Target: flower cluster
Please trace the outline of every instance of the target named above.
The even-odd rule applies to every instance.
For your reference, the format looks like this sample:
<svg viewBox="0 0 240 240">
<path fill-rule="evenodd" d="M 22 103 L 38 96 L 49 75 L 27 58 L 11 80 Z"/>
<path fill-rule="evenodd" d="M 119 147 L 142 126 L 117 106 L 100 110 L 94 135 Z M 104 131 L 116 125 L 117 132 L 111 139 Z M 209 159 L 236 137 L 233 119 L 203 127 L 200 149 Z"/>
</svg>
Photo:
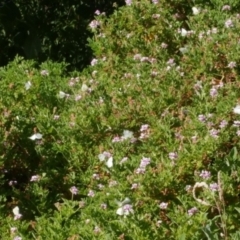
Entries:
<svg viewBox="0 0 240 240">
<path fill-rule="evenodd" d="M 144 174 L 146 170 L 146 166 L 150 164 L 151 159 L 149 158 L 143 157 L 141 160 L 139 168 L 136 169 L 136 173 L 139 174 Z"/>
<path fill-rule="evenodd" d="M 100 27 L 100 22 L 96 20 L 95 20 L 91 21 L 91 23 L 89 25 L 91 29 L 96 29 L 99 25 Z"/>
<path fill-rule="evenodd" d="M 145 139 L 149 137 L 149 131 L 150 133 L 149 129 L 149 125 L 147 124 L 145 124 L 141 126 L 140 131 L 140 135 L 139 139 Z"/>
<path fill-rule="evenodd" d="M 113 142 L 122 142 L 126 140 L 130 139 L 130 140 L 132 143 L 136 141 L 136 138 L 134 138 L 133 132 L 128 130 L 124 130 L 122 136 L 118 137 L 120 136 L 115 136 L 112 141 Z"/>
<path fill-rule="evenodd" d="M 104 151 L 104 152 L 98 155 L 98 157 L 101 162 L 104 161 L 108 168 L 114 167 L 113 166 L 113 158 L 111 153 L 106 151 Z"/>
</svg>

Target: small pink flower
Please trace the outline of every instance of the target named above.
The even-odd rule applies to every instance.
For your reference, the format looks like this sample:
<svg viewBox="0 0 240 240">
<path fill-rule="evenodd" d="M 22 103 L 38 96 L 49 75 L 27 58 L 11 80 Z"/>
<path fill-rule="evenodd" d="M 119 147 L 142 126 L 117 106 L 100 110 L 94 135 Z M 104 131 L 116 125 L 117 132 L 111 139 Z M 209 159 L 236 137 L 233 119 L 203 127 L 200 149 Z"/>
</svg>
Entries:
<svg viewBox="0 0 240 240">
<path fill-rule="evenodd" d="M 90 190 L 89 191 L 87 195 L 90 197 L 94 197 L 95 195 L 94 191 Z"/>
<path fill-rule="evenodd" d="M 213 183 L 209 185 L 210 190 L 213 191 L 218 191 L 218 190 L 219 187 L 217 183 Z"/>
<path fill-rule="evenodd" d="M 106 158 L 110 158 L 112 155 L 110 152 L 104 151 L 103 154 Z"/>
<path fill-rule="evenodd" d="M 73 195 L 77 195 L 79 190 L 74 186 L 73 185 L 70 189 L 70 191 Z"/>
<path fill-rule="evenodd" d="M 156 71 L 152 71 L 151 74 L 152 77 L 156 77 L 158 74 L 158 72 Z"/>
<path fill-rule="evenodd" d="M 30 180 L 30 182 L 34 182 L 39 181 L 41 177 L 38 175 L 33 175 Z"/>
<path fill-rule="evenodd" d="M 165 49 L 169 46 L 167 44 L 163 42 L 162 44 L 161 42 L 161 48 Z"/>
<path fill-rule="evenodd" d="M 202 82 L 201 81 L 197 81 L 197 82 L 198 83 L 194 84 L 194 90 L 196 90 L 197 91 L 202 89 Z"/>
<path fill-rule="evenodd" d="M 222 11 L 230 11 L 231 9 L 232 8 L 228 5 L 225 5 L 222 7 Z"/>
<path fill-rule="evenodd" d="M 207 119 L 205 115 L 201 114 L 198 116 L 198 120 L 204 123 Z"/>
<path fill-rule="evenodd" d="M 168 65 L 173 66 L 175 65 L 174 59 L 169 59 L 167 62 Z"/>
<path fill-rule="evenodd" d="M 221 129 L 226 127 L 228 124 L 229 123 L 225 120 L 222 120 L 220 123 L 219 127 L 221 128 Z"/>
<path fill-rule="evenodd" d="M 93 66 L 97 64 L 98 62 L 98 60 L 97 59 L 93 59 L 91 62 L 91 66 Z"/>
<path fill-rule="evenodd" d="M 125 215 L 130 215 L 128 214 L 133 213 L 132 205 L 130 204 L 126 204 L 123 206 L 123 210 Z"/>
<path fill-rule="evenodd" d="M 172 160 L 176 160 L 178 158 L 178 154 L 175 152 L 170 152 L 169 154 L 169 158 Z"/>
<path fill-rule="evenodd" d="M 159 19 L 160 18 L 160 14 L 153 14 L 152 17 L 154 19 Z"/>
<path fill-rule="evenodd" d="M 214 98 L 215 97 L 218 95 L 218 92 L 216 88 L 214 87 L 213 86 L 210 90 L 210 96 Z"/>
<path fill-rule="evenodd" d="M 11 227 L 10 229 L 11 233 L 15 233 L 17 231 L 17 227 Z"/>
<path fill-rule="evenodd" d="M 225 23 L 225 27 L 228 28 L 235 26 L 234 25 L 231 19 L 228 19 Z"/>
<path fill-rule="evenodd" d="M 199 176 L 203 178 L 204 179 L 209 179 L 211 176 L 211 172 L 204 170 L 202 170 Z"/>
<path fill-rule="evenodd" d="M 9 183 L 9 186 L 13 186 L 17 184 L 17 181 L 13 180 L 9 181 L 8 185 Z"/>
<path fill-rule="evenodd" d="M 92 175 L 93 180 L 94 179 L 99 180 L 100 179 L 100 175 L 95 173 Z"/>
<path fill-rule="evenodd" d="M 82 98 L 81 95 L 76 95 L 75 97 L 75 101 L 78 101 Z"/>
<path fill-rule="evenodd" d="M 232 69 L 236 67 L 236 62 L 232 61 L 228 64 L 228 67 Z"/>
<path fill-rule="evenodd" d="M 195 207 L 192 208 L 188 210 L 188 215 L 191 216 L 197 213 L 198 211 L 199 210 Z"/>
<path fill-rule="evenodd" d="M 151 159 L 149 158 L 144 157 L 141 159 L 140 168 L 144 168 L 148 165 L 150 164 Z"/>
<path fill-rule="evenodd" d="M 21 240 L 23 239 L 19 236 L 16 236 L 16 238 L 15 236 L 13 240 Z"/>
<path fill-rule="evenodd" d="M 43 70 L 39 73 L 43 76 L 48 76 L 49 74 L 50 73 L 46 70 Z"/>
<path fill-rule="evenodd" d="M 146 132 L 142 132 L 139 137 L 139 139 L 145 139 L 149 137 L 149 134 Z"/>
<path fill-rule="evenodd" d="M 210 137 L 211 136 L 214 138 L 218 138 L 219 136 L 218 137 L 219 131 L 220 130 L 212 129 L 211 129 L 209 133 L 210 133 Z"/>
<path fill-rule="evenodd" d="M 99 21 L 95 20 L 94 20 L 92 21 L 91 21 L 90 25 L 89 23 L 90 28 L 95 29 L 100 25 Z"/>
<path fill-rule="evenodd" d="M 132 4 L 132 0 L 125 0 L 126 5 L 129 6 Z"/>
<path fill-rule="evenodd" d="M 147 169 L 143 168 L 139 167 L 141 168 L 137 168 L 135 172 L 137 173 L 135 174 L 144 174 L 146 170 Z"/>
<path fill-rule="evenodd" d="M 100 15 L 101 14 L 99 10 L 96 10 L 95 13 L 96 15 Z"/>
<path fill-rule="evenodd" d="M 184 136 L 180 133 L 178 132 L 174 134 L 176 138 L 176 139 L 181 140 L 185 139 L 184 138 Z"/>
<path fill-rule="evenodd" d="M 162 202 L 162 204 L 161 202 L 159 206 L 160 208 L 161 209 L 167 209 L 168 205 L 168 203 Z"/>
<path fill-rule="evenodd" d="M 132 76 L 132 74 L 130 73 L 125 73 L 124 76 L 126 78 L 131 78 Z"/>
<path fill-rule="evenodd" d="M 97 225 L 94 229 L 94 233 L 98 234 L 99 232 L 100 234 L 101 230 Z"/>
<path fill-rule="evenodd" d="M 57 120 L 61 117 L 58 115 L 54 115 L 53 118 L 55 120 Z"/>
<path fill-rule="evenodd" d="M 131 189 L 136 189 L 140 186 L 139 185 L 138 183 L 133 183 Z"/>
<path fill-rule="evenodd" d="M 102 209 L 106 210 L 107 208 L 107 204 L 103 203 L 100 205 Z"/>
<path fill-rule="evenodd" d="M 75 84 L 75 79 L 73 78 L 72 77 L 68 84 L 70 87 L 74 86 Z"/>
<path fill-rule="evenodd" d="M 117 181 L 113 180 L 109 182 L 109 187 L 113 187 L 117 185 L 118 184 Z"/>
<path fill-rule="evenodd" d="M 236 120 L 238 121 L 234 121 L 233 124 L 234 127 L 240 127 L 240 121 Z"/>
<path fill-rule="evenodd" d="M 104 188 L 104 185 L 103 184 L 99 184 L 97 185 L 100 190 Z"/>
<path fill-rule="evenodd" d="M 133 58 L 135 60 L 140 60 L 142 58 L 141 54 L 135 54 Z"/>
<path fill-rule="evenodd" d="M 122 138 L 118 136 L 115 136 L 112 140 L 112 142 L 122 142 Z"/>
<path fill-rule="evenodd" d="M 142 132 L 148 130 L 149 126 L 148 124 L 145 124 L 141 126 L 140 131 Z"/>
</svg>

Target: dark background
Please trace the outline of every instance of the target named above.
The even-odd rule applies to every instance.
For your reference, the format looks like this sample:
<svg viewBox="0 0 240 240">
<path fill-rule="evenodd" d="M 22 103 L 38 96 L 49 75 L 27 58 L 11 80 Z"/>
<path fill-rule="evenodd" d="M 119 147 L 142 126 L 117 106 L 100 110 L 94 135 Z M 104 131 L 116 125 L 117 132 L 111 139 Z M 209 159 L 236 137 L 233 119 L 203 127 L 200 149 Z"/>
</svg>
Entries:
<svg viewBox="0 0 240 240">
<path fill-rule="evenodd" d="M 87 38 L 93 36 L 88 29 L 89 24 L 94 18 L 94 13 L 97 9 L 104 12 L 108 15 L 112 13 L 116 7 L 119 7 L 125 4 L 125 0 L 51 0 L 6 0 L 0 2 L 0 66 L 6 65 L 18 55 L 22 56 L 26 59 L 33 59 L 40 63 L 48 59 L 59 62 L 66 61 L 69 65 L 68 70 L 81 70 L 92 60 L 92 51 L 87 45 Z"/>
</svg>

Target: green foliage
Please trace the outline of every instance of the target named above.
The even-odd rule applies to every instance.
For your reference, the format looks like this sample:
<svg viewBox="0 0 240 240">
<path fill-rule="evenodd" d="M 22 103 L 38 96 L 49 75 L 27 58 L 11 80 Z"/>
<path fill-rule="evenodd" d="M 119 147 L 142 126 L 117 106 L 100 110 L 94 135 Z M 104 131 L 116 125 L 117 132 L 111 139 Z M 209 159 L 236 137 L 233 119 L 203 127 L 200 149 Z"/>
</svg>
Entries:
<svg viewBox="0 0 240 240">
<path fill-rule="evenodd" d="M 46 62 L 39 66 L 34 61 L 26 61 L 19 57 L 0 71 L 0 90 L 1 132 L 0 167 L 2 172 L 0 196 L 1 228 L 5 240 L 18 235 L 25 239 L 194 239 L 238 239 L 239 235 L 239 142 L 239 64 L 240 46 L 239 42 L 240 16 L 236 12 L 239 2 L 232 1 L 230 8 L 219 1 L 162 1 L 156 4 L 143 0 L 120 8 L 108 18 L 102 15 L 97 16 L 92 28 L 94 36 L 88 41 L 95 54 L 90 66 L 79 72 L 67 73 L 65 63 Z M 22 218 L 14 222 L 19 216 L 10 212 L 18 205 Z M 9 234 L 9 227 L 19 228 L 15 233 Z"/>
</svg>

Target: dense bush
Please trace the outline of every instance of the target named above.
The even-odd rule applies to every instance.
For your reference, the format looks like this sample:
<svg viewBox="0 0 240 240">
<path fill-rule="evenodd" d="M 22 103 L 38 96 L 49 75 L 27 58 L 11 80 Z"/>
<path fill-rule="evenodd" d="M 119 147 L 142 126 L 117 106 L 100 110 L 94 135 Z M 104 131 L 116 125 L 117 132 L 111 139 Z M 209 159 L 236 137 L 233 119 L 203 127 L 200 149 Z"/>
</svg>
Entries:
<svg viewBox="0 0 240 240">
<path fill-rule="evenodd" d="M 123 5 L 124 0 L 119 0 L 115 1 L 111 0 L 102 0 L 82 1 L 72 0 L 68 1 L 64 0 L 57 1 L 35 0 L 28 1 L 16 0 L 10 0 L 1 2 L 0 9 L 0 43 L 1 47 L 0 58 L 0 66 L 6 65 L 9 61 L 13 60 L 16 54 L 20 55 L 28 59 L 36 59 L 39 63 L 48 59 L 60 62 L 65 61 L 69 63 L 68 69 L 83 69 L 89 62 L 92 56 L 92 51 L 87 45 L 87 38 L 92 36 L 88 30 L 88 25 L 94 16 L 95 11 L 99 10 L 109 15 L 114 9 L 114 7 Z"/>
<path fill-rule="evenodd" d="M 1 85 L 0 89 L 1 159 L 1 223 L 0 230 L 3 239 L 12 239 L 17 236 L 27 239 L 211 239 L 239 239 L 239 157 L 240 115 L 239 94 L 239 55 L 240 51 L 238 1 L 231 1 L 231 5 L 225 5 L 220 1 L 199 2 L 191 5 L 186 1 L 129 1 L 126 6 L 119 8 L 109 19 L 100 14 L 90 25 L 95 36 L 88 42 L 96 55 L 90 66 L 82 72 L 67 73 L 65 64 L 47 62 L 39 66 L 33 62 L 18 58 L 0 71 Z"/>
</svg>

